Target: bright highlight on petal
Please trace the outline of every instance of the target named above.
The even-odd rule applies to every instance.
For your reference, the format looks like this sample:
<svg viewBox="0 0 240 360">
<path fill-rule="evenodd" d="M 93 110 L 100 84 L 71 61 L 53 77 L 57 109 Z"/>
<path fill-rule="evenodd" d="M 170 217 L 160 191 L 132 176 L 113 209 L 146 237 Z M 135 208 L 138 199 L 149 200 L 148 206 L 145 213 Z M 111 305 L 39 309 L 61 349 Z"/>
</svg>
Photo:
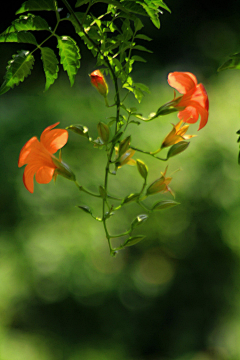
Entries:
<svg viewBox="0 0 240 360">
<path fill-rule="evenodd" d="M 175 99 L 171 102 L 172 106 L 179 110 L 178 116 L 180 120 L 186 123 L 193 123 L 198 122 L 199 114 L 201 118 L 199 128 L 198 130 L 202 129 L 207 123 L 208 119 L 209 111 L 209 102 L 207 93 L 203 85 L 197 83 L 196 77 L 192 73 L 186 72 L 173 72 L 168 75 L 168 81 L 169 85 L 184 95 Z"/>
<path fill-rule="evenodd" d="M 56 159 L 53 155 L 57 150 L 63 147 L 66 143 L 68 139 L 68 134 L 67 130 L 61 129 L 57 129 L 51 130 L 59 124 L 59 122 L 46 128 L 43 132 L 40 138 L 40 142 L 36 137 L 31 138 L 23 147 L 20 153 L 18 164 L 19 168 L 20 166 L 27 165 L 24 170 L 23 179 L 24 184 L 26 188 L 29 192 L 33 193 L 34 189 L 34 175 L 37 182 L 43 184 L 47 184 L 53 179 L 54 171 L 58 168 L 57 164 Z"/>
</svg>

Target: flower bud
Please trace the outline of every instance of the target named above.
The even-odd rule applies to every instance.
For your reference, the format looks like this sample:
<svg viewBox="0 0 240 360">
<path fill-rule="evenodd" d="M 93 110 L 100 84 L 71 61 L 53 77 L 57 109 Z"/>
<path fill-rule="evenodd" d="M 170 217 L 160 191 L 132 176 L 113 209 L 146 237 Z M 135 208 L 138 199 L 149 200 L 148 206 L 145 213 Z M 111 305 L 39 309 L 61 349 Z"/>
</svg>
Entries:
<svg viewBox="0 0 240 360">
<path fill-rule="evenodd" d="M 107 143 L 109 139 L 109 133 L 110 135 L 109 127 L 105 124 L 103 122 L 99 122 L 97 126 L 98 133 L 100 137 L 104 143 Z"/>
<path fill-rule="evenodd" d="M 75 175 L 67 164 L 61 161 L 54 157 L 52 157 L 52 160 L 54 164 L 55 164 L 57 168 L 56 168 L 54 173 L 56 177 L 56 175 L 60 175 L 72 181 L 75 181 L 76 179 Z"/>
<path fill-rule="evenodd" d="M 96 70 L 89 75 L 91 80 L 92 85 L 96 88 L 99 93 L 105 97 L 107 96 L 108 92 L 108 86 L 103 75 L 100 71 L 101 70 Z"/>
</svg>

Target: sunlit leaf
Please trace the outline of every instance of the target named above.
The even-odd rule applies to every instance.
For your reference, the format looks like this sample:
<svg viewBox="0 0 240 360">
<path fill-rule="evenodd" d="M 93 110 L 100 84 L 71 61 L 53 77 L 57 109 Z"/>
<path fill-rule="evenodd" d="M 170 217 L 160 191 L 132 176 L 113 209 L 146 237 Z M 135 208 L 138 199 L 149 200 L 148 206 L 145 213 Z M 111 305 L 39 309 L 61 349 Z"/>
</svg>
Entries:
<svg viewBox="0 0 240 360">
<path fill-rule="evenodd" d="M 28 0 L 22 4 L 20 8 L 16 13 L 16 15 L 27 11 L 41 11 L 45 10 L 49 11 L 51 10 L 55 10 L 54 0 Z"/>
<path fill-rule="evenodd" d="M 26 15 L 22 15 L 17 19 L 12 22 L 11 26 L 10 26 L 5 30 L 3 34 L 6 34 L 14 32 L 22 31 L 26 31 L 31 30 L 29 31 L 42 30 L 49 30 L 49 26 L 45 19 L 44 19 L 39 16 L 37 16 L 30 14 Z"/>
<path fill-rule="evenodd" d="M 0 42 L 13 42 L 24 43 L 28 43 L 32 44 L 37 45 L 37 43 L 36 39 L 33 34 L 32 34 L 28 32 L 12 32 L 8 33 L 2 33 L 0 36 Z"/>
<path fill-rule="evenodd" d="M 44 73 L 45 71 L 46 80 L 45 91 L 49 90 L 48 89 L 54 82 L 57 79 L 58 75 L 59 68 L 58 64 L 59 62 L 54 52 L 51 48 L 46 47 L 42 47 L 44 48 L 41 48 L 41 58 L 43 63 Z"/>
<path fill-rule="evenodd" d="M 64 70 L 67 71 L 71 86 L 74 84 L 74 80 L 77 73 L 78 68 L 80 67 L 80 63 L 79 59 L 81 58 L 79 48 L 76 43 L 71 37 L 67 36 L 63 36 L 58 38 L 58 46 L 57 46 L 59 49 L 60 61 L 63 66 Z"/>
<path fill-rule="evenodd" d="M 29 51 L 21 50 L 15 55 L 13 55 L 13 59 L 9 61 L 7 68 L 7 71 L 4 77 L 5 80 L 2 85 L 0 89 L 0 95 L 8 91 L 8 90 L 21 82 L 23 82 L 26 77 L 30 74 L 34 63 L 34 58 L 32 54 L 31 55 Z"/>
</svg>

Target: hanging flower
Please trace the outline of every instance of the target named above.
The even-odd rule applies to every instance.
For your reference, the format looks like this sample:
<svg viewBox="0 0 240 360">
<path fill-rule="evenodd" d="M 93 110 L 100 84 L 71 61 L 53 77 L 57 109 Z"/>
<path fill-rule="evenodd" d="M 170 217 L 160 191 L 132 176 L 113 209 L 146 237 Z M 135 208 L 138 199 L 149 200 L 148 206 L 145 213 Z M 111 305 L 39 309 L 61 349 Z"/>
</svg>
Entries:
<svg viewBox="0 0 240 360">
<path fill-rule="evenodd" d="M 153 195 L 157 193 L 163 193 L 170 192 L 173 197 L 174 195 L 174 194 L 172 190 L 168 185 L 169 185 L 172 179 L 171 177 L 166 177 L 166 174 L 168 165 L 163 173 L 161 171 L 161 177 L 154 181 L 148 188 L 146 193 L 147 197 L 149 195 Z"/>
<path fill-rule="evenodd" d="M 100 70 L 95 70 L 89 75 L 91 80 L 92 85 L 96 88 L 99 93 L 105 97 L 107 96 L 108 92 L 108 86 L 105 80 L 104 76 L 101 72 Z"/>
<path fill-rule="evenodd" d="M 173 129 L 171 131 L 165 138 L 161 146 L 161 148 L 163 148 L 171 146 L 181 141 L 190 139 L 191 138 L 197 136 L 195 135 L 185 135 L 189 127 L 189 125 L 186 125 L 182 126 L 183 122 L 181 119 L 176 125 L 172 124 L 173 125 Z"/>
<path fill-rule="evenodd" d="M 199 128 L 198 130 L 202 129 L 206 125 L 208 120 L 209 111 L 209 102 L 207 93 L 202 83 L 198 84 L 195 75 L 189 72 L 174 72 L 168 74 L 168 82 L 170 86 L 176 89 L 179 93 L 184 94 L 180 97 L 176 98 L 171 102 L 171 106 L 178 110 L 179 110 L 178 116 L 180 120 L 183 120 L 183 122 L 191 124 L 197 122 L 200 114 L 201 118 Z"/>
<path fill-rule="evenodd" d="M 32 137 L 23 147 L 20 153 L 18 164 L 19 167 L 26 165 L 23 176 L 23 181 L 26 188 L 29 192 L 33 193 L 34 189 L 34 183 L 33 181 L 34 175 L 37 182 L 41 184 L 46 184 L 50 182 L 55 174 L 59 174 L 66 177 L 71 180 L 75 181 L 75 175 L 71 171 L 68 166 L 61 161 L 61 159 L 57 159 L 53 154 L 67 143 L 68 137 L 68 130 L 60 129 L 51 130 L 59 124 L 58 122 L 46 128 L 41 135 L 40 142 L 36 137 Z"/>
<path fill-rule="evenodd" d="M 124 165 L 126 164 L 131 165 L 136 165 L 136 161 L 133 159 L 132 158 L 136 151 L 130 148 L 123 154 L 122 154 L 116 163 L 116 167 L 119 168 Z M 118 149 L 117 147 L 115 148 L 116 158 L 118 158 Z"/>
</svg>

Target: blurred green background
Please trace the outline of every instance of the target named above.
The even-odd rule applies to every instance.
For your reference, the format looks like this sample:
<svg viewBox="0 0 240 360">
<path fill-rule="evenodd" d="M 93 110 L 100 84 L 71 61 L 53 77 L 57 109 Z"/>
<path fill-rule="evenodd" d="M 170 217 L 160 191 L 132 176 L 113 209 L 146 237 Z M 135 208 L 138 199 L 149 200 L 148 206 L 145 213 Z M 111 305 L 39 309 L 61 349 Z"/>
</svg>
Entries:
<svg viewBox="0 0 240 360">
<path fill-rule="evenodd" d="M 28 193 L 22 182 L 23 168 L 18 169 L 17 163 L 20 150 L 27 140 L 34 135 L 39 137 L 44 128 L 60 120 L 60 128 L 79 123 L 87 126 L 92 137 L 97 137 L 96 124 L 112 115 L 114 110 L 105 107 L 101 97 L 89 83 L 88 74 L 95 69 L 94 61 L 81 44 L 82 64 L 74 85 L 71 89 L 66 74 L 60 72 L 59 78 L 47 93 L 43 93 L 45 79 L 38 59 L 32 74 L 25 82 L 0 98 L 1 120 L 0 143 L 1 149 L 0 218 L 0 360 L 238 360 L 240 356 L 240 265 L 240 168 L 237 163 L 238 148 L 236 131 L 240 129 L 240 72 L 236 70 L 217 73 L 217 69 L 230 54 L 240 50 L 240 4 L 233 0 L 223 4 L 171 0 L 167 2 L 173 13 L 162 15 L 160 32 L 148 20 L 144 20 L 146 33 L 154 39 L 148 46 L 154 50 L 154 54 L 147 55 L 148 63 L 136 65 L 133 75 L 135 81 L 144 83 L 150 87 L 151 94 L 145 96 L 140 106 L 130 95 L 128 105 L 137 107 L 145 116 L 173 98 L 173 91 L 166 82 L 169 71 L 192 71 L 206 87 L 210 102 L 209 122 L 203 130 L 197 132 L 198 124 L 191 125 L 189 134 L 197 134 L 187 151 L 169 161 L 169 174 L 179 168 L 183 170 L 174 174 L 171 185 L 181 205 L 165 211 L 154 213 L 140 229 L 140 233 L 146 235 L 145 241 L 118 254 L 116 258 L 110 257 L 102 225 L 78 209 L 76 205 L 94 206 L 96 215 L 100 215 L 100 203 L 79 192 L 73 183 L 59 176 L 56 184 L 40 185 L 36 183 L 34 194 Z M 63 160 L 69 164 L 76 174 L 79 182 L 94 191 L 103 183 L 104 170 L 102 164 L 105 154 L 91 146 L 85 139 L 70 132 L 68 144 L 63 148 Z M 129 126 L 133 144 L 147 150 L 155 150 L 178 119 L 175 113 L 146 124 Z M 110 182 L 110 191 L 122 197 L 141 188 L 141 179 L 135 167 L 124 166 Z M 124 231 L 134 216 L 143 211 L 132 203 L 108 221 L 112 232 Z M 150 171 L 150 181 L 155 179 L 167 164 L 138 153 L 134 158 L 140 158 L 148 164 Z M 1 63 L 0 74 L 2 79 L 7 62 L 21 45 L 1 44 L 0 57 Z M 15 8 L 2 17 L 1 32 L 13 21 Z M 156 200 L 172 198 L 170 194 L 156 195 Z M 111 82 L 108 78 L 111 102 L 113 94 Z"/>
</svg>

